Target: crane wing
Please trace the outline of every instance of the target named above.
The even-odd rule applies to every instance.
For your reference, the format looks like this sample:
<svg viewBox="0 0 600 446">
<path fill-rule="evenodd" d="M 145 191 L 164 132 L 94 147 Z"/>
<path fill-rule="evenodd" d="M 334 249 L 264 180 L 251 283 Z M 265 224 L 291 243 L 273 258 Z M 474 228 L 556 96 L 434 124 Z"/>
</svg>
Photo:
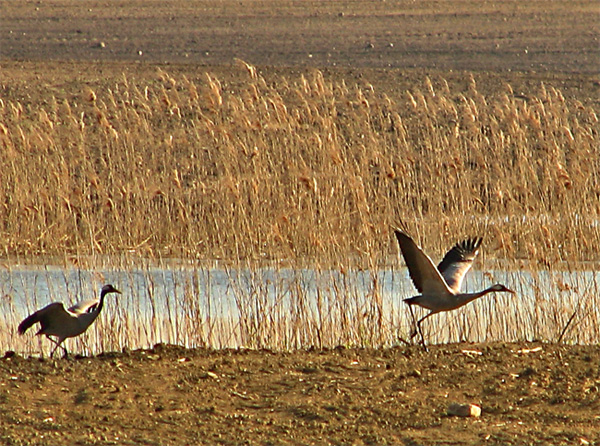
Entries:
<svg viewBox="0 0 600 446">
<path fill-rule="evenodd" d="M 35 312 L 23 320 L 18 327 L 18 332 L 23 335 L 31 326 L 38 322 L 41 324 L 41 330 L 50 325 L 57 326 L 66 325 L 70 323 L 73 316 L 66 311 L 62 303 L 58 302 L 55 302 Z"/>
<path fill-rule="evenodd" d="M 78 302 L 71 307 L 70 307 L 68 311 L 69 311 L 76 314 L 81 314 L 89 312 L 95 308 L 99 302 L 96 298 L 91 300 L 86 300 Z"/>
<path fill-rule="evenodd" d="M 468 239 L 456 244 L 453 248 L 449 250 L 440 263 L 437 268 L 441 274 L 450 289 L 456 293 L 460 291 L 461 285 L 464 278 L 471 267 L 478 253 L 479 248 L 482 242 L 482 237 Z"/>
<path fill-rule="evenodd" d="M 424 294 L 436 294 L 443 295 L 452 293 L 441 274 L 432 261 L 413 240 L 412 238 L 400 230 L 396 229 L 395 234 L 397 239 L 403 256 L 409 271 L 410 276 L 414 284 L 418 291 Z"/>
</svg>

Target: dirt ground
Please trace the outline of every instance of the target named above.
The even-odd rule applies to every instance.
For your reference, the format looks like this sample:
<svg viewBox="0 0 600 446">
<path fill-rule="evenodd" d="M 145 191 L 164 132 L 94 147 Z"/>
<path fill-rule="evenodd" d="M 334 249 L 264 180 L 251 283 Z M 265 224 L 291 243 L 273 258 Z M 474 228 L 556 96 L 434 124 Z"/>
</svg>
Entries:
<svg viewBox="0 0 600 446">
<path fill-rule="evenodd" d="M 13 0 L 0 3 L 2 22 L 0 45 L 2 59 L 25 60 L 87 60 L 200 64 L 205 66 L 227 64 L 236 56 L 256 65 L 340 67 L 415 68 L 469 70 L 598 73 L 600 66 L 598 55 L 600 25 L 598 3 L 592 0 L 562 2 L 547 0 L 526 1 L 516 0 L 498 2 L 477 0 L 371 1 L 270 0 L 243 2 L 236 0 L 89 0 Z"/>
<path fill-rule="evenodd" d="M 0 361 L 0 444 L 15 445 L 371 444 L 446 445 L 600 444 L 600 347 L 525 343 L 521 344 L 454 345 L 434 346 L 427 353 L 417 346 L 379 350 L 345 349 L 285 352 L 187 350 L 174 346 L 158 346 L 152 350 L 104 354 L 91 358 L 44 360 L 9 355 Z M 526 94 L 544 82 L 587 104 L 600 105 L 598 3 L 593 1 L 556 2 L 406 1 L 273 2 L 128 0 L 111 2 L 94 0 L 22 1 L 1 2 L 0 65 L 0 98 L 36 102 L 36 95 L 51 93 L 57 97 L 81 93 L 84 85 L 99 86 L 120 75 L 153 76 L 157 66 L 193 77 L 206 69 L 228 79 L 234 57 L 239 57 L 269 73 L 291 76 L 315 66 L 333 78 L 368 82 L 391 96 L 421 85 L 426 75 L 442 77 L 457 88 L 467 80 L 463 70 L 473 70 L 483 93 L 490 94 L 509 82 L 518 94 Z M 446 415 L 452 402 L 481 405 L 482 417 L 466 418 Z"/>
<path fill-rule="evenodd" d="M 188 350 L 174 346 L 158 345 L 152 350 L 105 354 L 92 358 L 44 360 L 14 356 L 0 360 L 0 443 L 7 445 L 84 445 L 283 444 L 400 444 L 495 445 L 554 444 L 583 445 L 600 443 L 600 348 L 525 343 L 521 344 L 451 345 L 433 347 L 427 352 L 416 346 L 377 350 L 337 348 L 333 350 L 282 352 L 239 350 L 224 351 Z M 483 408 L 481 417 L 463 418 L 446 414 L 451 403 L 476 404 Z"/>
</svg>

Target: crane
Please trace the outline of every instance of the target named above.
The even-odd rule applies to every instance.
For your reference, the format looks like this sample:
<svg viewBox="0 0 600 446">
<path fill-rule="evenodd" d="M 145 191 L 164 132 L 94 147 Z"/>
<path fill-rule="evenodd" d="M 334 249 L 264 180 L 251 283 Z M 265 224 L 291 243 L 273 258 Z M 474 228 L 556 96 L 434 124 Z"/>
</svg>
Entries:
<svg viewBox="0 0 600 446">
<path fill-rule="evenodd" d="M 516 293 L 501 284 L 495 284 L 481 291 L 472 293 L 462 293 L 460 290 L 462 282 L 476 257 L 482 242 L 482 237 L 468 239 L 458 243 L 448 251 L 436 269 L 436 267 L 430 257 L 416 244 L 412 238 L 400 229 L 395 229 L 395 234 L 414 286 L 421 294 L 404 300 L 412 310 L 412 305 L 417 305 L 429 310 L 429 313 L 417 321 L 416 328 L 411 337 L 417 335 L 417 330 L 421 335 L 422 345 L 426 349 L 421 323 L 430 316 L 437 313 L 457 309 L 480 297 L 493 292 L 501 292 Z"/>
<path fill-rule="evenodd" d="M 24 335 L 27 330 L 36 323 L 40 323 L 41 328 L 35 335 L 44 335 L 51 341 L 56 344 L 50 355 L 52 358 L 57 348 L 62 347 L 66 358 L 68 353 L 65 347 L 61 345 L 65 339 L 77 336 L 85 332 L 98 316 L 103 308 L 105 296 L 110 293 L 116 293 L 121 294 L 121 292 L 109 284 L 102 286 L 99 299 L 95 300 L 80 301 L 67 310 L 61 302 L 54 302 L 28 316 L 18 325 L 18 333 Z M 50 337 L 55 336 L 56 340 Z"/>
</svg>

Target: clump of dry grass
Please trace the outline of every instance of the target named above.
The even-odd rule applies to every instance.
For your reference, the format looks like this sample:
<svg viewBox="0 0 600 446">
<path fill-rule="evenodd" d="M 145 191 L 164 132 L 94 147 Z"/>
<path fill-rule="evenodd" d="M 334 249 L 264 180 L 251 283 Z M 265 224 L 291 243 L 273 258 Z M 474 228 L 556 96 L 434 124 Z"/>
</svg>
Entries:
<svg viewBox="0 0 600 446">
<path fill-rule="evenodd" d="M 484 234 L 486 242 L 483 260 L 489 268 L 498 264 L 489 257 L 511 260 L 500 267 L 551 272 L 587 260 L 596 261 L 600 245 L 600 129 L 596 109 L 563 96 L 557 88 L 541 85 L 534 96 L 515 95 L 509 84 L 492 96 L 481 94 L 474 79 L 465 91 L 456 91 L 443 79 L 424 79 L 423 87 L 392 96 L 364 82 L 331 81 L 318 71 L 293 78 L 264 78 L 257 69 L 240 61 L 240 83 L 226 83 L 208 72 L 196 80 L 158 70 L 154 79 L 121 78 L 106 88 L 82 87 L 76 95 L 59 98 L 52 94 L 27 100 L 1 99 L 0 104 L 1 181 L 0 188 L 0 247 L 7 256 L 124 254 L 139 258 L 223 259 L 234 268 L 255 268 L 275 261 L 275 268 L 308 266 L 317 271 L 340 271 L 341 276 L 318 275 L 332 292 L 317 291 L 314 306 L 300 276 L 272 292 L 257 271 L 249 289 L 237 286 L 238 322 L 206 316 L 206 307 L 197 307 L 193 285 L 179 300 L 187 318 L 145 322 L 155 333 L 138 333 L 138 337 L 186 342 L 185 333 L 195 332 L 191 344 L 228 345 L 226 338 L 214 338 L 215 327 L 229 331 L 239 344 L 290 348 L 305 345 L 329 345 L 338 342 L 378 345 L 390 342 L 393 329 L 385 308 L 379 273 L 387 268 L 396 249 L 388 228 L 402 221 L 424 244 L 425 250 L 439 253 L 463 235 Z M 480 326 L 474 331 L 463 323 L 442 339 L 495 337 Z M 557 309 L 543 315 L 553 334 L 566 325 L 572 313 Z M 357 268 L 372 271 L 367 296 L 348 277 Z M 524 314 L 499 319 L 495 325 L 519 324 Z M 530 313 L 526 316 L 527 334 L 540 318 Z M 487 314 L 492 320 L 497 309 L 489 307 Z M 592 319 L 598 332 L 598 314 Z"/>
<path fill-rule="evenodd" d="M 118 253 L 132 250 L 141 254 L 230 259 L 313 258 L 334 264 L 350 257 L 363 264 L 390 252 L 389 225 L 402 220 L 412 225 L 429 244 L 439 249 L 457 234 L 484 232 L 500 258 L 526 258 L 541 262 L 597 259 L 600 186 L 599 125 L 595 110 L 564 98 L 559 90 L 541 85 L 538 95 L 525 98 L 514 95 L 509 85 L 493 98 L 480 94 L 474 80 L 467 92 L 452 92 L 443 79 L 425 82 L 426 89 L 406 92 L 394 100 L 366 85 L 327 81 L 321 72 L 296 79 L 277 78 L 270 82 L 243 65 L 244 84 L 227 86 L 208 73 L 200 82 L 158 71 L 155 79 L 122 79 L 100 92 L 85 87 L 73 98 L 58 100 L 51 94 L 27 105 L 5 99 L 0 103 L 3 181 L 0 190 L 1 247 L 7 254 Z"/>
</svg>

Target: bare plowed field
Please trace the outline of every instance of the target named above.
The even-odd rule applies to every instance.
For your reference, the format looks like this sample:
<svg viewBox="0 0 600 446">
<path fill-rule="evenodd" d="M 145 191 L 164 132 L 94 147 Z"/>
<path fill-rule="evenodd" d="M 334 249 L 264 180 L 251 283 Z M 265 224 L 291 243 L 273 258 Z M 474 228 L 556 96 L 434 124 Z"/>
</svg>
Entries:
<svg viewBox="0 0 600 446">
<path fill-rule="evenodd" d="M 99 0 L 20 1 L 3 2 L 0 6 L 2 21 L 0 44 L 2 58 L 34 60 L 85 60 L 157 62 L 180 62 L 206 65 L 227 64 L 236 56 L 256 65 L 403 68 L 411 67 L 464 70 L 519 71 L 597 73 L 600 66 L 598 56 L 600 22 L 597 2 L 590 1 L 522 1 L 484 2 L 471 0 L 449 1 L 256 1 L 249 2 L 227 1 L 132 0 L 107 2 Z"/>
</svg>

